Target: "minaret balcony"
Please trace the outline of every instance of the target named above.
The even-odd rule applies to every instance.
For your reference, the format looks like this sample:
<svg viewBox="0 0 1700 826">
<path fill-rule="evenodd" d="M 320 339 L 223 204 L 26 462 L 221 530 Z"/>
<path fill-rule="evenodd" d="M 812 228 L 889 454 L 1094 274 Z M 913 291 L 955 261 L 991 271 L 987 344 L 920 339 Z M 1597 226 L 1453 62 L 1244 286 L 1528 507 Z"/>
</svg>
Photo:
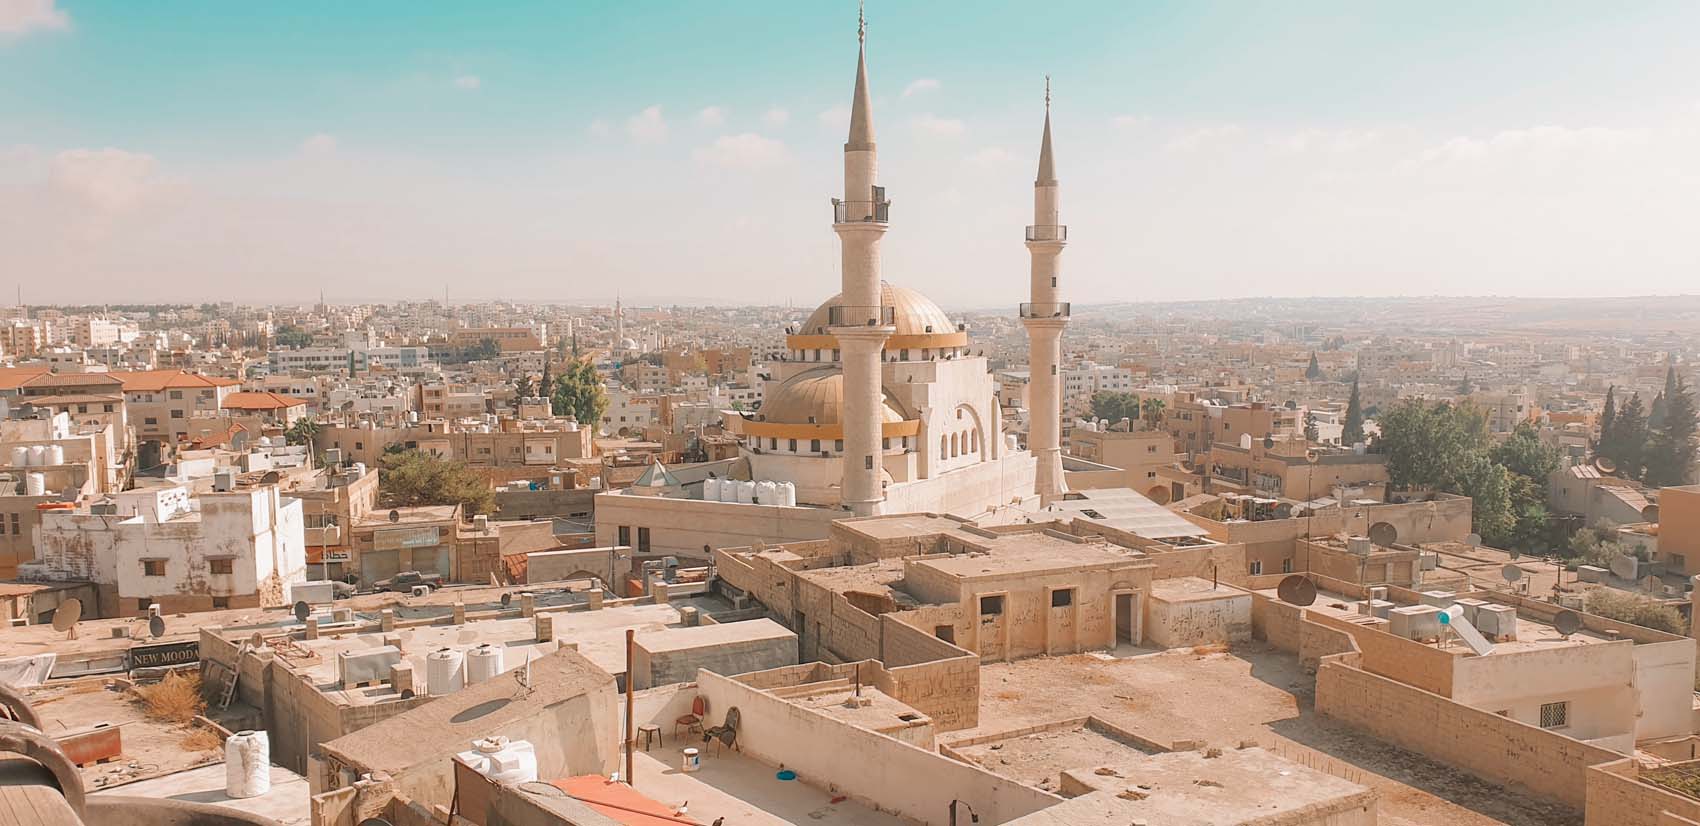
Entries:
<svg viewBox="0 0 1700 826">
<path fill-rule="evenodd" d="M 832 327 L 853 327 L 857 326 L 878 327 L 890 327 L 895 325 L 894 306 L 855 306 L 837 305 L 828 308 L 828 324 Z"/>
<path fill-rule="evenodd" d="M 885 224 L 889 223 L 889 212 L 890 202 L 886 200 L 846 201 L 835 198 L 832 201 L 835 224 L 860 223 L 868 223 Z"/>
<path fill-rule="evenodd" d="M 1057 303 L 1020 303 L 1019 311 L 1021 319 L 1068 319 L 1071 314 L 1070 302 L 1059 302 Z"/>
<path fill-rule="evenodd" d="M 1025 228 L 1025 240 L 1029 242 L 1067 242 L 1068 227 L 1064 225 L 1030 225 Z"/>
</svg>

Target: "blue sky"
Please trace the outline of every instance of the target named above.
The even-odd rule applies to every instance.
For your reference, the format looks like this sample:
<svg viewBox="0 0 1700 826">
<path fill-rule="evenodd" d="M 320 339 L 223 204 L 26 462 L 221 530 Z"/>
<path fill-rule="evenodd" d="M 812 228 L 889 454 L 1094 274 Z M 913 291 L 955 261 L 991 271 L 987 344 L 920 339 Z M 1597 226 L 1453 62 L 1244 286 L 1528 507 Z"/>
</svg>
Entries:
<svg viewBox="0 0 1700 826">
<path fill-rule="evenodd" d="M 24 218 L 0 223 L 0 259 L 39 301 L 154 298 L 308 299 L 322 287 L 345 300 L 440 295 L 598 301 L 618 290 L 637 299 L 814 302 L 834 291 L 836 254 L 824 203 L 838 187 L 838 152 L 854 62 L 852 3 L 299 2 L 276 4 L 0 1 L 0 207 Z M 883 178 L 896 203 L 886 274 L 957 306 L 1019 301 L 1044 73 L 1055 76 L 1059 165 L 1073 242 L 1066 265 L 1075 301 L 1283 294 L 1589 294 L 1693 291 L 1700 262 L 1695 236 L 1700 60 L 1690 43 L 1700 12 L 1695 2 L 1291 3 L 875 3 L 869 10 L 869 50 Z"/>
</svg>

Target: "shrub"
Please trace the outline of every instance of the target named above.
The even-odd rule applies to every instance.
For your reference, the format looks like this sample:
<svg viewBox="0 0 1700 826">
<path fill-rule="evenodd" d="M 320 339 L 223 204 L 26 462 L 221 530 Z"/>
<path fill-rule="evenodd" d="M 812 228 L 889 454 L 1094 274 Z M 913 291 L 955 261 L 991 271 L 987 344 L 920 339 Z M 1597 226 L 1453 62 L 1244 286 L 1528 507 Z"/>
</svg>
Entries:
<svg viewBox="0 0 1700 826">
<path fill-rule="evenodd" d="M 1586 610 L 1590 613 L 1616 620 L 1675 634 L 1686 634 L 1686 623 L 1675 609 L 1651 597 L 1609 588 L 1600 587 L 1590 590 L 1586 596 Z"/>
<path fill-rule="evenodd" d="M 170 671 L 160 682 L 150 685 L 138 686 L 135 690 L 140 699 L 147 717 L 157 721 L 180 724 L 187 724 L 204 711 L 205 704 L 201 691 L 201 680 L 198 673 L 182 674 Z"/>
</svg>

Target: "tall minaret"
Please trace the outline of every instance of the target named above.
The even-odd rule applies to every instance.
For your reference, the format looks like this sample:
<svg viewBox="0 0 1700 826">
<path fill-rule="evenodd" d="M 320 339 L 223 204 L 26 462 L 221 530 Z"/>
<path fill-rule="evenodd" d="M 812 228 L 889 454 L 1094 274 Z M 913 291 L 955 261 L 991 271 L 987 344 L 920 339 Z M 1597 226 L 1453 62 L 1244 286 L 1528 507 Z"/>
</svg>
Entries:
<svg viewBox="0 0 1700 826">
<path fill-rule="evenodd" d="M 879 514 L 884 498 L 881 475 L 883 469 L 881 356 L 886 338 L 894 332 L 890 308 L 881 307 L 880 242 L 887 229 L 888 213 L 884 190 L 876 185 L 877 158 L 871 117 L 865 54 L 865 17 L 858 15 L 858 62 L 848 138 L 844 148 L 844 198 L 834 200 L 834 230 L 840 238 L 842 283 L 840 305 L 830 311 L 830 323 L 839 344 L 843 376 L 843 438 L 841 504 L 859 516 Z"/>
<path fill-rule="evenodd" d="M 1030 302 L 1021 306 L 1020 315 L 1028 332 L 1030 348 L 1029 421 L 1029 448 L 1037 460 L 1036 487 L 1044 505 L 1066 492 L 1063 474 L 1060 445 L 1061 391 L 1059 371 L 1061 358 L 1060 337 L 1070 317 L 1070 305 L 1059 301 L 1061 294 L 1059 283 L 1060 257 L 1067 240 L 1067 227 L 1058 223 L 1058 189 L 1053 160 L 1050 115 L 1050 84 L 1047 76 L 1045 98 L 1046 112 L 1034 194 L 1034 224 L 1026 228 L 1026 244 L 1031 257 Z"/>
</svg>

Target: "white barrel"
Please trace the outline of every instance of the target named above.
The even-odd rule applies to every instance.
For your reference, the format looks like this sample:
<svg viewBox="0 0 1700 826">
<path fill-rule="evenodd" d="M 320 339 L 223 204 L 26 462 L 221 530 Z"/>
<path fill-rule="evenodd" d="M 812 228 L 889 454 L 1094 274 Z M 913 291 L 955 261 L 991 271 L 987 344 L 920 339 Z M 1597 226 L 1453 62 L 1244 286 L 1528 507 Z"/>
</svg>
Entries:
<svg viewBox="0 0 1700 826">
<path fill-rule="evenodd" d="M 720 493 L 721 481 L 718 477 L 710 477 L 704 481 L 702 498 L 706 501 L 718 501 Z"/>
<path fill-rule="evenodd" d="M 464 658 L 460 652 L 445 648 L 427 654 L 427 691 L 430 696 L 443 696 L 460 690 L 464 684 Z"/>
<path fill-rule="evenodd" d="M 728 479 L 723 481 L 720 489 L 719 502 L 736 502 L 739 483 L 733 480 Z"/>
<path fill-rule="evenodd" d="M 30 449 L 26 446 L 14 446 L 11 450 L 10 454 L 12 467 L 21 467 L 28 466 Z"/>
<path fill-rule="evenodd" d="M 39 445 L 35 445 L 29 447 L 29 465 L 36 466 L 44 465 L 46 460 L 46 450 L 45 446 Z"/>
<path fill-rule="evenodd" d="M 489 738 L 473 741 L 471 750 L 456 755 L 460 761 L 497 783 L 510 785 L 538 781 L 537 759 L 534 747 L 527 741 L 509 741 L 506 737 L 494 736 Z"/>
<path fill-rule="evenodd" d="M 50 466 L 56 466 L 63 465 L 65 460 L 65 456 L 63 447 L 59 445 L 49 445 L 46 451 L 46 464 Z"/>
<path fill-rule="evenodd" d="M 31 496 L 42 496 L 46 495 L 46 479 L 45 474 L 38 472 L 30 472 L 26 474 L 26 495 Z"/>
<path fill-rule="evenodd" d="M 467 652 L 466 658 L 466 683 L 470 685 L 482 682 L 499 675 L 503 669 L 503 650 L 487 644 L 483 644 Z"/>
<path fill-rule="evenodd" d="M 774 482 L 765 480 L 756 483 L 755 501 L 761 504 L 767 505 L 778 504 L 778 495 L 777 490 L 778 486 Z"/>
<path fill-rule="evenodd" d="M 793 507 L 797 506 L 796 486 L 794 482 L 787 481 L 782 484 L 784 495 L 783 504 L 788 507 Z"/>
<path fill-rule="evenodd" d="M 266 794 L 270 789 L 269 741 L 265 731 L 242 730 L 232 734 L 225 743 L 226 793 L 230 798 L 249 798 Z"/>
<path fill-rule="evenodd" d="M 739 482 L 738 487 L 736 501 L 745 504 L 750 504 L 754 501 L 755 487 L 755 482 Z"/>
</svg>

